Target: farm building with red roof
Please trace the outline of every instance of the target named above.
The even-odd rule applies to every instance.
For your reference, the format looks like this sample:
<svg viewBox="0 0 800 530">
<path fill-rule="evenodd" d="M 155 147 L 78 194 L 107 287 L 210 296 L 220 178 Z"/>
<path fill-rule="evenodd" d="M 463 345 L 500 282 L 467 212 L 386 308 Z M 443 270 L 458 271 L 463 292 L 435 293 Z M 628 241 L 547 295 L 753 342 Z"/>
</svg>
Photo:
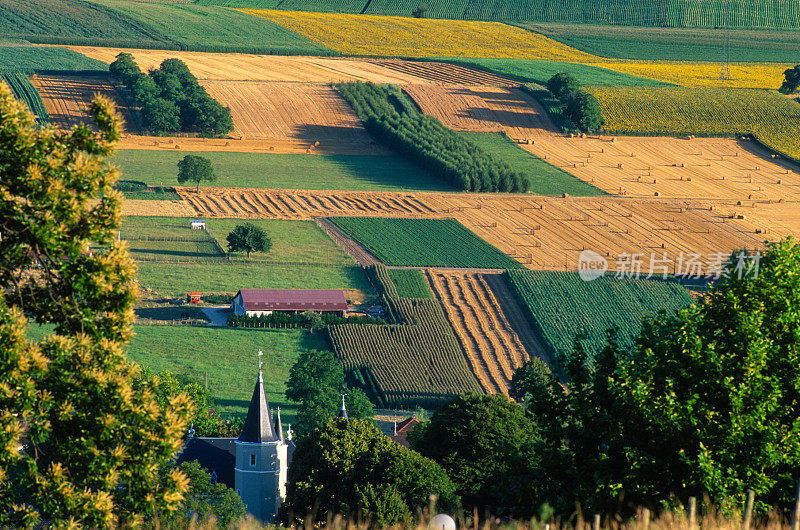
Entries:
<svg viewBox="0 0 800 530">
<path fill-rule="evenodd" d="M 332 313 L 345 317 L 348 307 L 343 290 L 309 290 L 265 289 L 240 289 L 231 301 L 231 308 L 234 314 L 252 316 L 268 315 L 274 312 L 301 313 L 309 310 L 320 313 Z"/>
</svg>

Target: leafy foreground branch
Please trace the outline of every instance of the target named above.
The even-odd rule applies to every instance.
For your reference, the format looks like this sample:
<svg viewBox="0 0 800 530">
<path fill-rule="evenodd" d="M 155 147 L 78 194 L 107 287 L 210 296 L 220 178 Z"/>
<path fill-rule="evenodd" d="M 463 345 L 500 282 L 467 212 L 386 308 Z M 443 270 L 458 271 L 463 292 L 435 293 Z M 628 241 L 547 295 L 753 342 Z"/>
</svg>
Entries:
<svg viewBox="0 0 800 530">
<path fill-rule="evenodd" d="M 29 110 L 14 99 L 8 86 L 0 82 L 0 335 L 0 526 L 29 527 L 41 518 L 59 526 L 80 525 L 99 527 L 134 525 L 178 508 L 188 487 L 188 478 L 177 469 L 161 472 L 179 448 L 192 407 L 186 395 L 173 396 L 169 402 L 158 404 L 148 383 L 137 384 L 138 367 L 126 359 L 121 349 L 132 336 L 135 268 L 123 245 L 114 238 L 120 222 L 120 194 L 112 189 L 119 172 L 103 163 L 121 134 L 120 121 L 109 101 L 99 97 L 89 108 L 99 133 L 84 125 L 65 131 L 50 127 L 38 128 Z M 54 325 L 55 334 L 37 343 L 25 338 L 29 320 Z M 109 247 L 106 253 L 90 255 L 89 242 Z"/>
</svg>

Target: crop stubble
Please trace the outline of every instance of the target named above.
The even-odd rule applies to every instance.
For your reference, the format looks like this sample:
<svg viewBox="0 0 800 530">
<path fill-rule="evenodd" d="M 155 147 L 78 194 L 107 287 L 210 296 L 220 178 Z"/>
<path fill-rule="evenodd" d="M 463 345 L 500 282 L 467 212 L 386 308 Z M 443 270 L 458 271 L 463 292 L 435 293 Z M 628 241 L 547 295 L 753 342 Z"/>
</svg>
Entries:
<svg viewBox="0 0 800 530">
<path fill-rule="evenodd" d="M 530 268 L 553 270 L 575 270 L 582 250 L 594 250 L 612 261 L 622 254 L 640 254 L 646 274 L 651 254 L 676 260 L 681 254 L 699 253 L 703 262 L 709 262 L 711 253 L 762 248 L 764 239 L 774 239 L 796 233 L 800 228 L 800 215 L 790 203 L 746 201 L 739 205 L 734 201 L 638 199 L 613 197 L 593 198 L 559 198 L 524 195 L 313 191 L 238 189 L 203 189 L 199 194 L 188 188 L 179 188 L 180 195 L 196 209 L 198 215 L 210 217 L 309 219 L 316 217 L 357 216 L 431 218 L 454 218 L 488 242 Z"/>
<path fill-rule="evenodd" d="M 541 349 L 537 349 L 533 340 L 525 341 L 516 328 L 508 318 L 488 282 L 487 277 L 496 275 L 468 272 L 442 271 L 430 269 L 426 273 L 431 288 L 444 309 L 460 343 L 472 371 L 485 391 L 489 393 L 502 393 L 508 396 L 510 383 L 515 370 L 531 359 L 531 355 L 541 355 Z M 523 331 L 529 331 L 528 326 L 524 324 Z"/>
</svg>

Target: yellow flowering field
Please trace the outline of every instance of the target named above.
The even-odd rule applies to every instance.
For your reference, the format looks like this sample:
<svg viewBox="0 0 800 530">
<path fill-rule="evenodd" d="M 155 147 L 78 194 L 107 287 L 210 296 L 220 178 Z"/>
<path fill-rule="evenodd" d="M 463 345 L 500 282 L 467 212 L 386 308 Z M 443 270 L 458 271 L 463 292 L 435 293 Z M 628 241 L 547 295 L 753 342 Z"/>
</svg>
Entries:
<svg viewBox="0 0 800 530">
<path fill-rule="evenodd" d="M 534 59 L 581 63 L 596 62 L 599 58 L 538 34 L 519 28 L 496 22 L 464 21 L 410 18 L 406 17 L 299 12 L 272 10 L 240 9 L 246 13 L 270 20 L 312 40 L 344 54 L 411 57 L 492 57 Z"/>
<path fill-rule="evenodd" d="M 774 91 L 753 89 L 695 88 L 673 87 L 590 87 L 589 91 L 597 97 L 605 120 L 604 131 L 611 134 L 682 136 L 693 134 L 699 136 L 733 136 L 741 134 L 753 134 L 769 147 L 795 158 L 800 158 L 800 106 Z"/>
<path fill-rule="evenodd" d="M 602 59 L 590 64 L 628 74 L 652 79 L 686 87 L 755 88 L 777 89 L 782 83 L 784 71 L 792 66 L 787 64 L 763 63 L 735 64 L 730 66 L 731 80 L 720 80 L 721 67 L 719 63 L 670 63 L 639 61 L 615 61 Z"/>
</svg>

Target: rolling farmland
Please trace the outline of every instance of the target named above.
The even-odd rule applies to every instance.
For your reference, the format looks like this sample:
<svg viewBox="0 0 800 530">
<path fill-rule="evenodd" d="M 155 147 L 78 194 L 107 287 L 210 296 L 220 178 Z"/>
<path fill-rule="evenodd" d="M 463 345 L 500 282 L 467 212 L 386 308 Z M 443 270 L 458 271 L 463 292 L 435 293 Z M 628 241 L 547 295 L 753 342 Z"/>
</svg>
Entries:
<svg viewBox="0 0 800 530">
<path fill-rule="evenodd" d="M 708 138 L 681 139 L 657 137 L 615 137 L 613 143 L 609 137 L 571 138 L 553 136 L 546 138 L 538 138 L 531 144 L 520 147 L 540 157 L 547 157 L 548 162 L 609 193 L 629 197 L 660 197 L 682 199 L 722 199 L 745 203 L 800 199 L 800 180 L 795 166 L 778 159 L 771 159 L 766 151 L 751 142 L 730 139 Z"/>
<path fill-rule="evenodd" d="M 700 253 L 706 261 L 710 253 L 762 248 L 764 239 L 775 239 L 800 232 L 800 215 L 792 205 L 776 201 L 685 199 L 677 201 L 658 198 L 642 199 L 613 197 L 557 198 L 518 195 L 409 193 L 331 192 L 225 189 L 203 190 L 198 194 L 188 188 L 179 188 L 179 193 L 201 216 L 212 217 L 303 219 L 332 216 L 441 218 L 452 217 L 486 242 L 530 268 L 552 270 L 575 270 L 580 252 L 586 249 L 595 250 L 611 260 L 624 253 L 642 254 L 645 269 L 652 253 L 660 258 L 663 252 L 674 260 L 681 254 Z"/>
<path fill-rule="evenodd" d="M 273 21 L 312 40 L 345 54 L 408 57 L 511 57 L 573 62 L 590 62 L 595 57 L 578 50 L 542 36 L 522 29 L 494 22 L 470 22 L 367 15 L 352 15 L 245 9 L 244 12 Z"/>
<path fill-rule="evenodd" d="M 690 305 L 693 299 L 680 284 L 674 281 L 621 278 L 610 276 L 601 277 L 589 282 L 583 280 L 574 272 L 510 271 L 506 273 L 512 289 L 526 309 L 529 319 L 551 354 L 561 354 L 572 351 L 575 338 L 580 332 L 586 335 L 583 345 L 590 356 L 600 350 L 606 342 L 606 330 L 614 326 L 619 328 L 619 344 L 624 347 L 632 345 L 634 337 L 638 336 L 642 318 L 647 315 L 651 316 L 663 310 L 669 313 Z"/>
<path fill-rule="evenodd" d="M 619 26 L 651 26 L 672 28 L 695 27 L 717 28 L 722 25 L 723 1 L 719 0 L 703 2 L 696 0 L 675 0 L 654 4 L 646 0 L 594 0 L 588 3 L 571 0 L 519 0 L 511 2 L 497 0 L 487 1 L 470 0 L 457 2 L 438 0 L 425 3 L 429 7 L 424 16 L 431 18 L 474 20 L 533 21 L 572 24 L 599 24 Z M 334 1 L 304 0 L 200 0 L 201 4 L 248 8 L 279 9 L 319 12 L 362 13 L 377 15 L 390 15 L 409 16 L 419 4 L 416 0 L 338 0 Z M 775 3 L 758 0 L 742 0 L 734 3 L 731 20 L 732 27 L 780 29 L 800 28 L 800 12 L 795 4 L 787 0 L 780 0 Z"/>
<path fill-rule="evenodd" d="M 555 129 L 546 113 L 534 99 L 520 90 L 500 87 L 462 87 L 419 85 L 409 85 L 402 88 L 409 94 L 425 113 L 434 116 L 447 126 L 457 130 L 488 132 L 504 132 L 514 139 L 525 139 L 553 132 Z"/>
<path fill-rule="evenodd" d="M 397 291 L 385 268 L 379 265 L 369 270 L 378 290 L 383 296 L 393 323 L 388 325 L 339 324 L 327 327 L 329 342 L 346 371 L 357 373 L 356 379 L 361 378 L 374 401 L 385 407 L 410 406 L 437 406 L 457 394 L 465 392 L 481 392 L 481 388 L 467 364 L 439 303 L 431 298 L 418 299 L 398 297 Z"/>
<path fill-rule="evenodd" d="M 727 136 L 750 134 L 757 136 L 766 144 L 792 157 L 800 159 L 800 105 L 774 92 L 758 90 L 692 89 L 674 87 L 664 88 L 594 88 L 589 90 L 598 98 L 605 122 L 604 130 L 611 134 Z"/>
<path fill-rule="evenodd" d="M 329 218 L 339 228 L 366 248 L 386 265 L 395 266 L 428 267 L 446 267 L 500 269 L 520 267 L 517 262 L 510 259 L 495 248 L 480 239 L 453 219 L 410 219 L 358 217 Z"/>
<path fill-rule="evenodd" d="M 469 272 L 448 272 L 430 270 L 426 272 L 430 284 L 446 314 L 466 355 L 469 365 L 485 392 L 507 394 L 515 370 L 531 359 L 531 355 L 542 355 L 541 349 L 530 333 L 520 335 L 505 315 L 500 304 L 486 279 L 487 275 Z"/>
<path fill-rule="evenodd" d="M 199 80 L 252 81 L 330 83 L 360 80 L 368 80 L 378 83 L 427 83 L 427 80 L 383 66 L 373 61 L 350 59 L 239 54 L 208 53 L 179 51 L 147 50 L 80 46 L 73 46 L 69 48 L 105 63 L 111 63 L 120 52 L 129 52 L 143 71 L 153 68 L 158 68 L 162 61 L 169 58 L 177 58 L 182 60 Z"/>
<path fill-rule="evenodd" d="M 95 95 L 102 95 L 112 100 L 123 119 L 125 129 L 129 132 L 138 132 L 135 123 L 128 112 L 127 108 L 107 77 L 78 77 L 35 75 L 30 80 L 39 93 L 52 122 L 61 127 L 68 128 L 76 124 L 90 122 L 86 111 Z"/>
<path fill-rule="evenodd" d="M 203 81 L 202 85 L 206 88 L 210 96 L 231 109 L 234 122 L 234 135 L 249 139 L 292 139 L 306 147 L 318 141 L 327 145 L 334 143 L 352 143 L 369 145 L 371 141 L 358 118 L 347 104 L 330 86 L 292 83 L 220 82 Z"/>
<path fill-rule="evenodd" d="M 67 73 L 108 71 L 108 65 L 102 62 L 85 56 L 69 49 L 58 47 L 32 46 L 0 46 L 0 70 L 6 70 L 19 71 L 32 74 L 38 71 L 46 71 L 50 73 L 57 71 L 63 71 Z"/>
</svg>

